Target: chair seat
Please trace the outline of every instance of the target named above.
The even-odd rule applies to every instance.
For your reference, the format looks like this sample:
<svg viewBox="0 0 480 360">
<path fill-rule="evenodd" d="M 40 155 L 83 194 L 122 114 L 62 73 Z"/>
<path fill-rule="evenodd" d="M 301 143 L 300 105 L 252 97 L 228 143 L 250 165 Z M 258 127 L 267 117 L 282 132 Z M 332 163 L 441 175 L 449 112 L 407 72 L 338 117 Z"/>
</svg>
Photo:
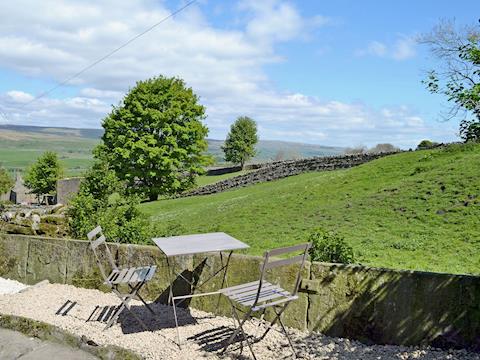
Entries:
<svg viewBox="0 0 480 360">
<path fill-rule="evenodd" d="M 254 305 L 259 286 L 259 281 L 256 281 L 248 283 L 219 290 L 219 291 L 233 301 L 244 306 L 250 306 Z M 257 305 L 264 303 L 262 307 L 266 307 L 267 301 L 278 300 L 283 297 L 286 301 L 294 299 L 289 292 L 276 285 L 263 281 L 258 300 Z"/>
<path fill-rule="evenodd" d="M 131 283 L 145 282 L 150 280 L 153 276 L 156 270 L 156 265 L 151 266 L 137 267 L 126 268 L 113 270 L 110 274 L 107 279 L 104 283 L 111 285 Z"/>
</svg>

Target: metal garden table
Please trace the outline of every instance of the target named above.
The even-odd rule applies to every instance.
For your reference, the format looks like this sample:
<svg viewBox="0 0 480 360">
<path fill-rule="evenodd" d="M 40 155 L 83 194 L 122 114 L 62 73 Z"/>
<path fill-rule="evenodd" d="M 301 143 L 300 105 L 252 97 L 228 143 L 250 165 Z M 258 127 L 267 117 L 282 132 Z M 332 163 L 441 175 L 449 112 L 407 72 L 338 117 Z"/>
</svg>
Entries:
<svg viewBox="0 0 480 360">
<path fill-rule="evenodd" d="M 196 289 L 200 288 L 207 282 L 223 271 L 222 283 L 221 288 L 223 288 L 227 280 L 227 270 L 231 256 L 234 250 L 247 249 L 248 245 L 223 232 L 199 234 L 155 238 L 151 239 L 166 256 L 170 279 L 169 296 L 169 304 L 172 303 L 176 325 L 178 344 L 180 347 L 180 340 L 175 302 L 177 300 L 181 300 L 180 303 L 189 298 L 219 294 L 219 291 L 185 295 L 175 297 L 173 293 L 173 284 L 176 276 L 179 276 L 192 286 L 195 285 L 175 269 L 175 262 L 170 260 L 173 257 L 208 253 L 219 252 L 221 260 L 221 267 L 217 270 L 208 278 L 201 283 L 196 285 Z M 228 252 L 228 256 L 224 259 L 223 252 Z"/>
</svg>

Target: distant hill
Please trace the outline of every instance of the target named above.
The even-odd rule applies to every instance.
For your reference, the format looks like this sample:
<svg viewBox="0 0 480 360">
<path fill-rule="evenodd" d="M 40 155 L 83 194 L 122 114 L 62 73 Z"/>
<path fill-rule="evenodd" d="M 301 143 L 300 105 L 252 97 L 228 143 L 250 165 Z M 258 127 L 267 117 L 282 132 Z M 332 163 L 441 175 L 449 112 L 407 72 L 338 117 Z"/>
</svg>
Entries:
<svg viewBox="0 0 480 360">
<path fill-rule="evenodd" d="M 103 133 L 103 129 L 92 129 L 30 126 L 18 125 L 0 125 L 0 164 L 9 169 L 22 170 L 34 161 L 43 151 L 50 150 L 58 152 L 67 170 L 67 175 L 75 175 L 80 173 L 88 167 L 92 160 L 91 152 L 93 148 L 99 141 Z M 251 162 L 256 162 L 317 156 L 328 156 L 343 153 L 344 148 L 279 141 L 260 140 L 257 146 L 257 155 Z M 209 147 L 208 151 L 219 164 L 223 161 L 223 153 L 221 149 L 222 140 L 208 139 Z"/>
</svg>

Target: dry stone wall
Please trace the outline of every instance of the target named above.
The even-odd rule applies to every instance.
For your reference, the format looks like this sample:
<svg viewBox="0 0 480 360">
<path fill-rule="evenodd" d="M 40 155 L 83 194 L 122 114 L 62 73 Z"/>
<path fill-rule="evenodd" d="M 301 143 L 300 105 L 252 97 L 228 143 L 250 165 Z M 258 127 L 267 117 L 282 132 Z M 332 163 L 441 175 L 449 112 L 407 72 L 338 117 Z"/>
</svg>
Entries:
<svg viewBox="0 0 480 360">
<path fill-rule="evenodd" d="M 411 345 L 431 345 L 442 348 L 466 348 L 480 352 L 480 277 L 476 276 L 368 268 L 364 266 L 332 264 L 314 262 L 307 264 L 303 274 L 300 296 L 285 312 L 285 322 L 289 326 L 301 329 L 320 331 L 329 335 L 356 339 L 368 343 Z M 0 234 L 0 276 L 31 284 L 47 279 L 52 282 L 72 284 L 79 287 L 96 288 L 106 291 L 87 241 Z M 110 244 L 118 264 L 129 266 L 156 264 L 158 268 L 155 277 L 142 290 L 146 299 L 167 303 L 169 285 L 166 259 L 156 246 L 147 246 Z M 175 257 L 176 268 L 188 279 L 193 282 L 207 279 L 223 261 L 218 255 Z M 227 275 L 229 286 L 236 285 L 258 279 L 261 257 L 238 255 L 232 256 Z M 230 316 L 230 308 L 224 298 L 218 304 L 215 297 L 199 297 L 193 299 L 189 305 L 195 308 Z M 292 266 L 275 269 L 269 279 L 285 288 L 294 282 L 295 270 Z M 221 287 L 222 277 L 220 273 L 202 287 L 201 292 L 213 291 Z M 191 291 L 190 286 L 179 277 L 174 282 L 174 292 L 179 295 Z"/>
<path fill-rule="evenodd" d="M 313 171 L 328 171 L 353 167 L 389 155 L 396 154 L 395 153 L 361 154 L 330 157 L 318 157 L 296 160 L 281 161 L 264 164 L 257 170 L 212 184 L 198 188 L 180 195 L 180 197 L 211 194 L 220 192 L 235 188 L 243 187 L 258 183 L 265 182 Z"/>
</svg>

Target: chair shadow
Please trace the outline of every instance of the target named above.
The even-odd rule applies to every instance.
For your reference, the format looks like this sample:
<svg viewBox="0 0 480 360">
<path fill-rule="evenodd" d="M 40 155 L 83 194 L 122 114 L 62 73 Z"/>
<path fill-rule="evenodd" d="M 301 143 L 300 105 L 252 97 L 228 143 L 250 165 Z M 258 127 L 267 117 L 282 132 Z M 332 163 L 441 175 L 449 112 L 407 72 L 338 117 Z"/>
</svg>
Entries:
<svg viewBox="0 0 480 360">
<path fill-rule="evenodd" d="M 165 289 L 153 302 L 148 303 L 155 314 L 152 314 L 146 306 L 142 304 L 138 305 L 131 305 L 130 310 L 124 309 L 120 314 L 117 320 L 124 334 L 129 334 L 147 331 L 154 331 L 176 327 L 173 308 L 168 302 L 171 286 L 173 289 L 173 293 L 177 296 L 190 294 L 192 290 L 196 288 L 205 265 L 205 261 L 197 266 L 193 271 L 184 270 L 181 274 L 176 277 L 170 286 Z M 189 307 L 191 299 L 187 299 L 176 305 L 177 318 L 179 327 L 187 325 L 193 325 L 199 323 L 191 314 Z M 97 306 L 92 313 L 87 321 L 98 321 L 106 324 L 115 312 L 116 306 Z M 142 320 L 148 329 L 146 329 L 140 324 L 132 313 Z M 191 286 L 185 279 L 185 278 L 191 282 Z"/>
<path fill-rule="evenodd" d="M 194 342 L 204 351 L 209 352 L 217 352 L 222 350 L 226 345 L 229 339 L 235 330 L 233 327 L 221 326 L 198 333 L 187 338 L 187 340 Z M 248 350 L 248 346 L 244 340 L 243 342 L 243 336 L 239 333 L 231 343 L 228 349 L 228 354 L 232 357 L 232 353 L 242 347 Z M 247 335 L 248 338 L 252 344 L 256 342 L 253 336 Z M 248 356 L 244 358 L 249 358 Z"/>
<path fill-rule="evenodd" d="M 144 304 L 130 304 L 130 310 L 123 309 L 118 317 L 117 322 L 121 327 L 123 333 L 128 334 L 174 328 L 176 327 L 173 308 L 168 302 L 171 286 L 176 297 L 192 293 L 192 289 L 196 289 L 203 270 L 206 264 L 206 260 L 200 263 L 193 271 L 184 270 L 181 274 L 176 277 L 170 286 L 163 290 L 161 294 L 152 302 L 147 302 L 155 314 L 152 314 Z M 122 304 L 120 298 L 117 305 L 97 305 L 91 312 L 85 322 L 97 322 L 106 325 L 115 314 L 116 309 Z M 193 325 L 198 323 L 197 319 L 192 316 L 189 307 L 191 299 L 187 299 L 176 304 L 176 309 L 178 326 Z M 58 308 L 55 314 L 59 316 L 67 316 L 70 312 L 78 303 L 76 300 L 68 300 Z M 136 317 L 140 318 L 147 328 L 146 330 L 137 320 Z M 184 280 L 185 278 L 189 280 L 191 284 Z"/>
</svg>

